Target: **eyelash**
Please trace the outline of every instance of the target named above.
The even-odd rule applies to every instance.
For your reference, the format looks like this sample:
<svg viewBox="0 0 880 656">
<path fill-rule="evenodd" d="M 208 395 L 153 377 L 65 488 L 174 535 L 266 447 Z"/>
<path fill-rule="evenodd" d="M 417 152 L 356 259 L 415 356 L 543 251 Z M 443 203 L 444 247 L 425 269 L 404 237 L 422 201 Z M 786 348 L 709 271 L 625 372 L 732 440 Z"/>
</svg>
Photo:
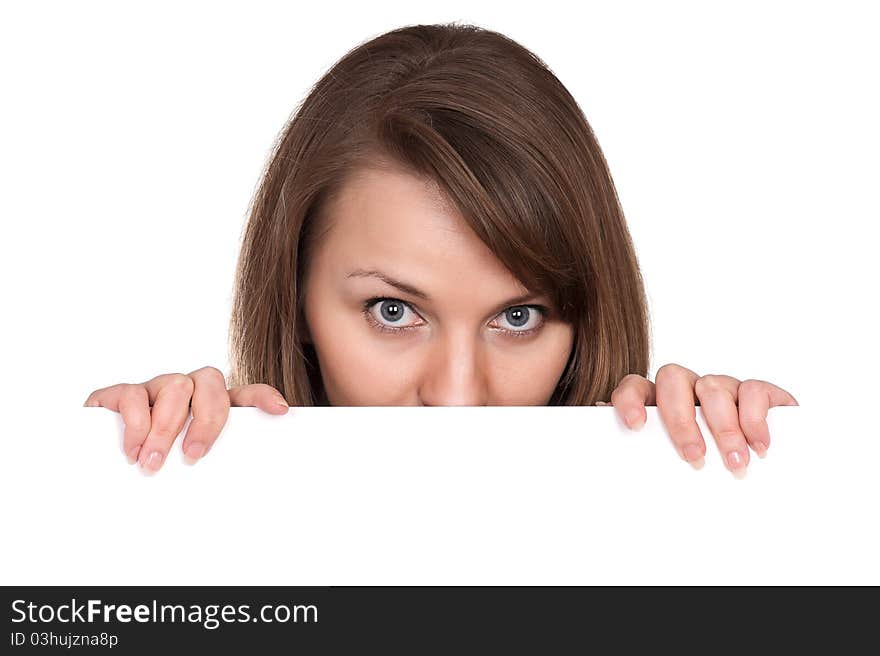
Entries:
<svg viewBox="0 0 880 656">
<path fill-rule="evenodd" d="M 395 328 L 381 323 L 375 319 L 370 311 L 375 304 L 384 301 L 393 301 L 406 306 L 413 312 L 418 314 L 414 307 L 409 303 L 393 297 L 374 297 L 365 301 L 363 305 L 363 314 L 370 325 L 379 331 L 394 334 L 398 334 L 422 327 L 420 326 L 410 326 Z M 549 315 L 549 309 L 540 305 L 518 305 L 510 307 L 524 307 L 536 310 L 540 312 L 543 320 L 537 327 L 524 331 L 517 331 L 501 328 L 493 328 L 509 337 L 518 338 L 529 337 L 542 329 Z"/>
</svg>

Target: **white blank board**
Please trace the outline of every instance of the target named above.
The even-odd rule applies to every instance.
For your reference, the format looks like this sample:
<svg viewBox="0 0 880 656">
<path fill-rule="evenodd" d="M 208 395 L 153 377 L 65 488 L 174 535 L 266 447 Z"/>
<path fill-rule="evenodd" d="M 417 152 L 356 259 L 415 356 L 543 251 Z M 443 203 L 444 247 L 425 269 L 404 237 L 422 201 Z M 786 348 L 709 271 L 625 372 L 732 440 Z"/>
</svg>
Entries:
<svg viewBox="0 0 880 656">
<path fill-rule="evenodd" d="M 805 407 L 772 407 L 768 420 L 772 441 L 767 458 L 753 456 L 747 477 L 738 481 L 724 468 L 699 407 L 696 418 L 709 444 L 705 468 L 697 472 L 677 457 L 654 406 L 642 431 L 628 431 L 611 407 L 371 408 L 292 408 L 287 416 L 270 416 L 255 408 L 234 408 L 212 453 L 193 467 L 183 463 L 179 438 L 162 471 L 151 477 L 126 462 L 121 452 L 122 416 L 103 408 L 68 408 L 67 430 L 4 438 L 7 461 L 2 480 L 3 554 L 0 573 L 4 585 L 380 585 L 879 584 L 877 510 L 877 440 L 851 434 L 835 449 L 824 434 L 811 434 Z"/>
</svg>

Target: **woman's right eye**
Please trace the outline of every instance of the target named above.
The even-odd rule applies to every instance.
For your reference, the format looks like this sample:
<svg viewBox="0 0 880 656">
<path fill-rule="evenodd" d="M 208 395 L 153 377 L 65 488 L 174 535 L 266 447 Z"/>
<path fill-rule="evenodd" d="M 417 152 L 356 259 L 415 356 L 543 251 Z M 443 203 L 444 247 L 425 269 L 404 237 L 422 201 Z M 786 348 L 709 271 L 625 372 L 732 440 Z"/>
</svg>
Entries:
<svg viewBox="0 0 880 656">
<path fill-rule="evenodd" d="M 398 299 L 388 298 L 373 298 L 366 301 L 364 305 L 364 314 L 367 320 L 373 327 L 386 332 L 400 332 L 420 327 L 422 323 L 411 325 L 412 316 L 419 317 L 409 304 Z"/>
</svg>

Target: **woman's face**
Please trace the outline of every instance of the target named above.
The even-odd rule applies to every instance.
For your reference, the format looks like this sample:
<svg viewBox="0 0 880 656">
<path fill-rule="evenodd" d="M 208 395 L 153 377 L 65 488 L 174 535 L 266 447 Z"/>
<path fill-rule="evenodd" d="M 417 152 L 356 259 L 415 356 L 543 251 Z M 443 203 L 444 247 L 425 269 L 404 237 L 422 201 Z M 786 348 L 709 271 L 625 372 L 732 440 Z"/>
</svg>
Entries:
<svg viewBox="0 0 880 656">
<path fill-rule="evenodd" d="M 565 367 L 573 344 L 573 327 L 541 312 L 538 306 L 550 307 L 548 298 L 530 294 L 467 226 L 462 216 L 445 204 L 436 184 L 399 172 L 371 169 L 349 181 L 327 214 L 329 230 L 318 242 L 307 269 L 304 312 L 310 340 L 316 351 L 328 402 L 335 406 L 411 406 L 547 405 Z"/>
</svg>

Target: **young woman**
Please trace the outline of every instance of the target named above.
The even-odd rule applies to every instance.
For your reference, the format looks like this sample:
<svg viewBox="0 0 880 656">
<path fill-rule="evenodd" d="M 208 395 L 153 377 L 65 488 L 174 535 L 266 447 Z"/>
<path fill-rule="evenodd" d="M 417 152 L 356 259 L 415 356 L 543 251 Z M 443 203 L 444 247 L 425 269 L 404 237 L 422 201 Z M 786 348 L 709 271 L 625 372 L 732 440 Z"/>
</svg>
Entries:
<svg viewBox="0 0 880 656">
<path fill-rule="evenodd" d="M 647 305 L 637 259 L 607 164 L 589 125 L 573 97 L 537 56 L 501 34 L 469 25 L 414 25 L 386 33 L 351 50 L 316 84 L 281 134 L 252 204 L 237 268 L 230 335 L 232 369 L 228 382 L 214 366 L 184 374 L 162 374 L 142 384 L 119 384 L 93 391 L 85 403 L 121 412 L 125 423 L 124 448 L 130 460 L 153 472 L 160 468 L 192 409 L 193 418 L 182 444 L 191 462 L 207 454 L 226 421 L 230 406 L 255 406 L 272 413 L 285 413 L 289 405 L 571 405 L 613 404 L 629 428 L 640 428 L 646 420 L 645 405 L 656 405 L 680 457 L 699 469 L 707 447 L 695 419 L 695 404 L 700 404 L 729 471 L 742 476 L 749 461 L 749 447 L 762 457 L 770 444 L 766 418 L 769 406 L 797 404 L 790 394 L 769 382 L 699 374 L 673 363 L 660 367 L 654 383 L 646 379 L 649 362 L 649 327 Z"/>
</svg>

